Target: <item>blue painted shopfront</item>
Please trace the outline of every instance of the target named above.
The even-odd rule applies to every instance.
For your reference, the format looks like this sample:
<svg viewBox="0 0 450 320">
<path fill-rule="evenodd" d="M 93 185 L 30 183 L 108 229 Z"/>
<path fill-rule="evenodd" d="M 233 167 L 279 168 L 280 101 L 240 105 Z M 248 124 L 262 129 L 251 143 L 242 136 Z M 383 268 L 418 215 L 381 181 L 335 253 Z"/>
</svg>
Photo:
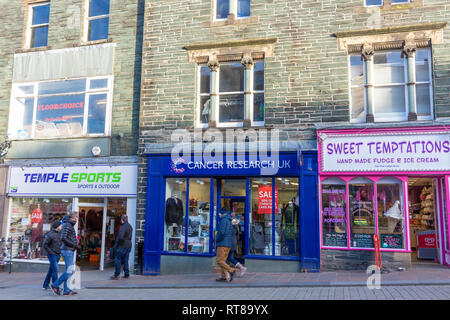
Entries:
<svg viewBox="0 0 450 320">
<path fill-rule="evenodd" d="M 167 255 L 176 256 L 190 256 L 215 257 L 214 238 L 215 222 L 219 221 L 217 215 L 222 199 L 226 198 L 233 203 L 240 203 L 244 206 L 245 222 L 245 259 L 274 260 L 281 262 L 286 261 L 298 261 L 298 271 L 318 272 L 320 268 L 320 252 L 318 206 L 318 179 L 317 152 L 311 151 L 302 152 L 280 152 L 277 159 L 263 158 L 253 154 L 234 154 L 231 159 L 224 156 L 218 160 L 206 160 L 199 156 L 185 157 L 172 160 L 171 154 L 147 154 L 148 160 L 146 206 L 144 255 L 143 264 L 143 274 L 148 275 L 159 275 L 161 271 L 161 256 Z M 244 196 L 224 196 L 221 192 L 221 183 L 222 179 L 245 181 L 245 190 L 250 190 L 252 180 L 261 179 L 271 182 L 272 194 L 275 194 L 276 179 L 281 180 L 280 177 L 298 179 L 298 190 L 295 189 L 298 199 L 298 236 L 295 244 L 298 254 L 293 256 L 285 256 L 275 255 L 275 239 L 276 231 L 271 234 L 272 239 L 271 252 L 267 255 L 253 255 L 249 250 L 249 228 L 248 221 L 250 202 L 251 200 L 247 192 Z M 169 252 L 164 249 L 166 185 L 166 180 L 174 180 L 175 177 L 186 181 L 188 193 L 186 198 L 189 202 L 189 183 L 194 183 L 200 179 L 210 181 L 209 230 L 209 251 L 200 253 L 190 252 Z M 275 197 L 272 197 L 272 220 L 275 229 Z M 187 219 L 184 220 L 185 227 L 188 231 Z M 186 241 L 188 236 L 184 231 Z"/>
</svg>

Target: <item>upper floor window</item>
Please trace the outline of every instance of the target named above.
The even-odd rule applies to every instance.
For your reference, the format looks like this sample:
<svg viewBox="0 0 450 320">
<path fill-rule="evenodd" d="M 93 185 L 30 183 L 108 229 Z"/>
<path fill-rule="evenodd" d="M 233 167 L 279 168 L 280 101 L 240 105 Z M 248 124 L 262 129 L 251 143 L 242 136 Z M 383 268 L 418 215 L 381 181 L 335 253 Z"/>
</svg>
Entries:
<svg viewBox="0 0 450 320">
<path fill-rule="evenodd" d="M 384 3 L 384 1 L 382 0 L 365 0 L 365 5 L 368 6 L 382 6 Z M 391 4 L 396 5 L 394 4 L 399 4 L 410 3 L 410 0 L 391 0 Z"/>
<path fill-rule="evenodd" d="M 367 61 L 362 61 L 360 54 L 350 56 L 351 115 L 352 122 L 365 122 L 369 103 L 373 106 L 372 110 L 375 121 L 381 122 L 398 121 L 404 121 L 408 120 L 408 113 L 411 111 L 409 107 L 411 98 L 408 89 L 408 85 L 415 86 L 415 102 L 417 117 L 418 120 L 432 120 L 432 83 L 431 60 L 431 53 L 429 49 L 418 49 L 415 53 L 415 63 L 412 67 L 415 74 L 415 81 L 412 83 L 408 74 L 407 58 L 403 57 L 401 50 L 395 51 L 385 51 L 375 52 L 373 56 L 373 61 L 366 67 Z M 367 92 L 366 87 L 373 87 L 373 96 L 371 101 L 368 101 L 369 98 Z M 372 74 L 368 77 L 366 73 L 369 72 Z"/>
<path fill-rule="evenodd" d="M 198 126 L 203 127 L 207 127 L 210 120 L 215 121 L 218 127 L 233 127 L 242 126 L 245 119 L 252 125 L 264 125 L 264 61 L 259 60 L 254 62 L 247 73 L 244 66 L 240 61 L 221 63 L 217 71 L 212 73 L 209 67 L 205 65 L 199 66 L 198 117 Z M 211 76 L 217 76 L 216 81 L 211 81 Z M 211 83 L 215 83 L 217 88 L 211 88 Z M 215 104 L 216 110 L 212 109 Z M 216 94 L 212 94 L 213 89 Z M 249 108 L 248 112 L 245 111 Z"/>
<path fill-rule="evenodd" d="M 249 17 L 250 15 L 250 0 L 214 0 L 215 4 L 215 19 L 227 19 L 229 14 L 234 14 L 234 16 L 238 18 Z"/>
<path fill-rule="evenodd" d="M 87 33 L 87 41 L 93 41 L 100 40 L 108 38 L 109 20 L 110 0 L 89 0 L 88 2 L 86 27 Z"/>
<path fill-rule="evenodd" d="M 104 135 L 109 134 L 112 90 L 112 77 L 101 77 L 99 78 L 86 78 L 57 81 L 51 81 L 13 84 L 11 101 L 8 136 L 12 139 L 66 138 L 81 136 Z"/>
<path fill-rule="evenodd" d="M 50 13 L 50 2 L 44 2 L 46 3 L 41 3 L 30 6 L 29 11 L 28 27 L 27 34 L 28 36 L 27 47 L 32 48 L 42 47 L 46 47 L 48 42 L 49 15 Z"/>
</svg>

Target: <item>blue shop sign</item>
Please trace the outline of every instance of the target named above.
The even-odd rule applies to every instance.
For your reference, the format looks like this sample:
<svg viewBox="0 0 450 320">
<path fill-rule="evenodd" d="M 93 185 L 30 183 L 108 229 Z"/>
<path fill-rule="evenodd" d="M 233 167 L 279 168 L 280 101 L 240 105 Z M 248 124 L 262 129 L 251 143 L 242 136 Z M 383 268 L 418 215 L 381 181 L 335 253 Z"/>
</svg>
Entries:
<svg viewBox="0 0 450 320">
<path fill-rule="evenodd" d="M 260 155 L 239 154 L 235 154 L 231 157 L 224 155 L 220 157 L 206 159 L 200 155 L 187 157 L 170 158 L 164 163 L 163 170 L 163 175 L 168 176 L 261 176 L 295 176 L 299 175 L 299 162 L 297 153 L 281 153 L 277 155 L 260 157 Z"/>
</svg>

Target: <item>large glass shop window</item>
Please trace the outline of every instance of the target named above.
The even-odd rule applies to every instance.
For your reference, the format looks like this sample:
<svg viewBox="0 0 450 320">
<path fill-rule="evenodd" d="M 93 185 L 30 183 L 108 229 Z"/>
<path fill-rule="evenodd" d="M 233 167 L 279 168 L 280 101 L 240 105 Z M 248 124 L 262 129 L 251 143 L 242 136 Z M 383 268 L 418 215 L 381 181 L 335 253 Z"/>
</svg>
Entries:
<svg viewBox="0 0 450 320">
<path fill-rule="evenodd" d="M 275 256 L 298 256 L 299 252 L 298 244 L 299 228 L 299 184 L 297 178 L 276 178 L 276 195 L 278 191 L 278 210 L 275 211 Z"/>
<path fill-rule="evenodd" d="M 207 178 L 192 178 L 186 179 L 176 178 L 168 178 L 166 181 L 165 223 L 165 237 L 164 250 L 170 252 L 209 253 L 210 235 L 210 209 L 211 179 Z M 186 205 L 188 212 L 186 217 Z"/>
<path fill-rule="evenodd" d="M 185 252 L 185 239 L 184 235 L 185 223 L 185 210 L 187 191 L 187 179 L 177 178 L 167 178 L 166 181 L 165 219 L 164 246 L 164 251 L 175 252 Z"/>
<path fill-rule="evenodd" d="M 48 138 L 62 138 L 91 135 L 105 135 L 108 131 L 107 120 L 107 109 L 109 104 L 110 78 L 93 78 L 73 79 L 61 81 L 53 81 L 25 84 L 13 84 L 13 96 L 11 100 L 11 114 L 9 126 L 9 136 L 13 139 Z"/>
<path fill-rule="evenodd" d="M 338 178 L 327 178 L 321 183 L 322 189 L 322 242 L 323 246 L 334 247 L 347 247 L 347 226 L 346 203 L 347 203 L 346 196 L 346 182 Z"/>
<path fill-rule="evenodd" d="M 274 194 L 275 200 L 273 197 L 272 178 L 251 179 L 251 207 L 249 211 L 249 238 L 249 255 L 282 256 L 298 256 L 298 250 L 299 210 L 298 187 L 298 178 L 280 178 L 275 178 L 275 189 Z M 272 207 L 275 202 L 275 208 Z"/>
<path fill-rule="evenodd" d="M 360 248 L 374 248 L 373 236 L 375 233 L 374 204 L 374 185 L 372 181 L 366 178 L 355 178 L 349 182 L 349 203 L 350 215 L 351 247 Z"/>
<path fill-rule="evenodd" d="M 377 181 L 377 196 L 378 218 L 378 226 L 380 238 L 380 244 L 381 248 L 401 249 L 405 249 L 405 219 L 402 182 L 395 178 L 384 178 Z"/>
<path fill-rule="evenodd" d="M 12 254 L 12 259 L 37 259 L 47 261 L 47 254 L 42 246 L 45 234 L 49 232 L 53 223 L 57 220 L 61 220 L 71 209 L 72 205 L 72 199 L 36 198 L 12 198 L 12 205 L 9 228 L 9 237 L 13 239 Z"/>
<path fill-rule="evenodd" d="M 264 255 L 268 256 L 272 255 L 272 179 L 270 178 L 251 179 L 251 209 L 249 213 L 249 228 L 250 226 L 249 235 L 249 255 Z M 279 234 L 274 237 L 279 239 Z"/>
</svg>

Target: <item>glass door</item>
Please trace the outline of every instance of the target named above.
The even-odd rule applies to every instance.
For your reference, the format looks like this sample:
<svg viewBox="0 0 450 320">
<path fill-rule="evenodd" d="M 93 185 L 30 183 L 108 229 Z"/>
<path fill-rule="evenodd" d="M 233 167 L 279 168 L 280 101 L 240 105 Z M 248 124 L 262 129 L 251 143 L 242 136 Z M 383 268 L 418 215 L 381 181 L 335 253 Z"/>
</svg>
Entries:
<svg viewBox="0 0 450 320">
<path fill-rule="evenodd" d="M 105 217 L 104 212 L 106 212 L 107 200 L 106 198 L 78 198 L 78 205 L 79 218 L 78 227 L 78 232 L 81 250 L 77 254 L 76 262 L 79 267 L 85 269 L 98 268 L 102 271 L 104 266 L 102 257 L 104 253 Z"/>
<path fill-rule="evenodd" d="M 240 221 L 238 226 L 237 239 L 237 247 L 234 255 L 236 259 L 242 263 L 244 263 L 244 257 L 246 253 L 245 230 L 245 218 L 247 209 L 246 206 L 246 179 L 217 179 L 217 185 L 218 203 L 220 206 L 217 211 L 217 215 L 222 210 L 232 212 L 232 216 Z M 216 222 L 221 220 L 217 217 Z"/>
</svg>

